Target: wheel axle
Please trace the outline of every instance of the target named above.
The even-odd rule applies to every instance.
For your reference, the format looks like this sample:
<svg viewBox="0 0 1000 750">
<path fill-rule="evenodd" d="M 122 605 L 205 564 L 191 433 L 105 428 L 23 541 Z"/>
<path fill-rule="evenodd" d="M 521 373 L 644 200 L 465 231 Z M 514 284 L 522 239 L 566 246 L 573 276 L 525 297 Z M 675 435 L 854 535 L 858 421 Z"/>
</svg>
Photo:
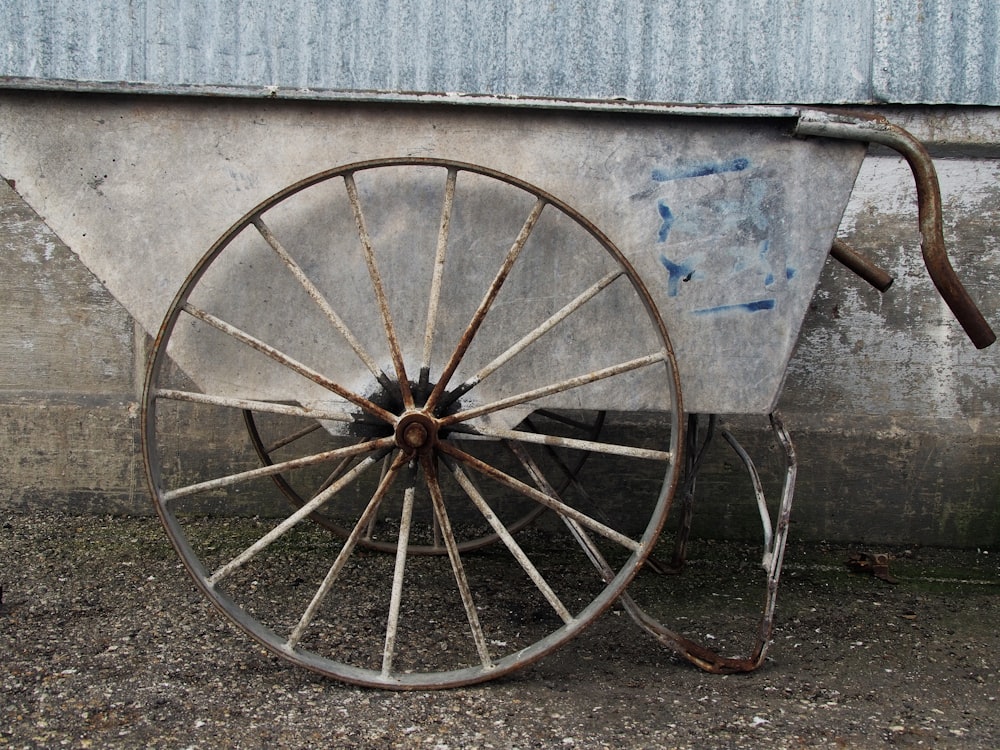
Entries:
<svg viewBox="0 0 1000 750">
<path fill-rule="evenodd" d="M 438 422 L 435 418 L 423 411 L 414 411 L 403 415 L 398 421 L 395 428 L 396 445 L 406 453 L 421 452 L 431 449 L 437 442 Z"/>
</svg>

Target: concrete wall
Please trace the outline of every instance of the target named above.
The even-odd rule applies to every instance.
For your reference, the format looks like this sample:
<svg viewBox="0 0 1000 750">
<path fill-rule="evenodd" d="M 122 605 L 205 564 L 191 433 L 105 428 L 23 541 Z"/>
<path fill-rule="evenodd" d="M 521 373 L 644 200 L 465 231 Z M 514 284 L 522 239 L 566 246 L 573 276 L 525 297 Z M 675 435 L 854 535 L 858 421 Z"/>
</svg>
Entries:
<svg viewBox="0 0 1000 750">
<path fill-rule="evenodd" d="M 873 153 L 865 163 L 839 234 L 892 272 L 897 282 L 883 297 L 830 260 L 790 367 L 781 407 L 798 434 L 804 464 L 798 517 L 809 516 L 816 537 L 850 538 L 897 539 L 903 543 L 1000 544 L 1000 428 L 1000 350 L 975 350 L 952 322 L 924 272 L 912 210 L 913 193 L 906 185 L 905 168 L 895 157 Z M 935 155 L 944 200 L 945 234 L 955 267 L 995 329 L 1000 321 L 1000 135 L 995 110 L 928 109 L 889 111 L 889 116 L 927 141 Z"/>
<path fill-rule="evenodd" d="M 0 185 L 0 239 L 4 269 L 0 302 L 0 414 L 0 442 L 0 502 L 7 506 L 72 508 L 88 512 L 136 511 L 143 507 L 142 469 L 137 450 L 137 364 L 140 359 L 132 320 L 74 255 L 5 182 Z"/>
<path fill-rule="evenodd" d="M 792 362 L 781 406 L 799 450 L 800 467 L 792 537 L 882 543 L 987 546 L 1000 544 L 1000 350 L 974 351 L 936 297 L 920 263 L 909 177 L 897 158 L 875 152 L 867 159 L 839 234 L 896 274 L 897 282 L 884 298 L 829 260 Z M 0 250 L 4 267 L 0 293 L 0 506 L 110 513 L 149 512 L 139 446 L 137 410 L 146 339 L 125 311 L 15 192 L 0 184 Z M 941 172 L 950 249 L 957 268 L 994 327 L 1000 322 L 1000 116 L 995 109 L 901 109 L 889 114 L 931 143 Z M 696 514 L 696 532 L 707 536 L 755 538 L 759 533 L 745 478 L 731 453 L 719 443 L 700 483 L 702 512 Z M 728 423 L 772 476 L 777 456 L 762 420 L 738 418 Z"/>
</svg>

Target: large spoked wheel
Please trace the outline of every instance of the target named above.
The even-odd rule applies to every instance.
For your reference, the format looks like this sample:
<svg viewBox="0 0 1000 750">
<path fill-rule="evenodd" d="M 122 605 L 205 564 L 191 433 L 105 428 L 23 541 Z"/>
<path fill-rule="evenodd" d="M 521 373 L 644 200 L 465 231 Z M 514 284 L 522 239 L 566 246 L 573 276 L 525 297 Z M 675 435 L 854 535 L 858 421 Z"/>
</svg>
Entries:
<svg viewBox="0 0 1000 750">
<path fill-rule="evenodd" d="M 325 435 L 320 422 L 306 419 L 289 424 L 290 417 L 264 414 L 256 415 L 250 410 L 244 410 L 243 415 L 249 438 L 262 464 L 270 465 L 296 457 L 303 452 L 295 447 L 298 440 L 323 438 L 332 446 L 334 440 Z M 311 477 L 295 476 L 295 472 L 273 474 L 271 478 L 282 495 L 296 508 L 304 507 L 312 496 L 326 488 L 339 477 L 340 469 L 326 476 L 322 484 L 310 483 Z M 585 422 L 574 416 L 540 409 L 522 424 L 524 428 L 545 434 L 552 432 L 535 426 L 538 421 L 555 421 L 575 429 L 573 436 L 596 442 L 606 416 L 604 412 L 598 412 Z M 363 548 L 393 553 L 398 549 L 392 527 L 396 519 L 389 518 L 389 539 L 383 541 L 380 527 L 386 520 L 384 511 L 372 518 L 365 531 L 356 541 Z M 563 459 L 555 448 L 550 448 L 553 460 L 559 462 L 563 477 L 555 492 L 561 494 L 574 482 L 590 454 L 582 451 L 567 452 Z M 511 520 L 504 523 L 507 532 L 514 534 L 529 526 L 546 510 L 546 506 L 523 497 L 520 512 L 509 511 Z M 431 538 L 425 543 L 409 542 L 408 555 L 437 555 L 448 554 L 438 523 L 432 517 Z M 320 509 L 308 515 L 310 519 L 345 540 L 351 536 L 351 529 L 341 525 L 336 517 L 329 517 Z M 458 552 L 469 552 L 500 541 L 500 535 L 490 530 L 482 535 L 458 540 Z M 319 452 L 311 444 L 311 452 Z"/>
<path fill-rule="evenodd" d="M 151 352 L 143 400 L 143 450 L 151 493 L 167 534 L 194 580 L 214 605 L 267 649 L 298 665 L 351 683 L 388 688 L 438 688 L 484 681 L 532 663 L 581 631 L 622 593 L 654 545 L 675 491 L 682 426 L 678 378 L 667 331 L 647 291 L 623 254 L 589 221 L 560 200 L 516 178 L 475 165 L 435 159 L 402 158 L 357 163 L 315 175 L 270 197 L 229 229 L 194 268 L 171 305 Z M 241 423 L 246 411 L 275 421 L 285 446 L 269 449 L 264 463 Z M 292 510 L 271 479 L 278 476 L 309 489 Z M 539 508 L 552 511 L 515 538 L 510 531 Z M 338 535 L 305 520 L 318 513 L 345 533 Z M 581 436 L 579 426 L 603 420 L 600 436 Z M 500 542 L 471 553 L 471 543 L 486 537 Z M 443 555 L 417 555 L 420 546 L 445 550 Z"/>
</svg>

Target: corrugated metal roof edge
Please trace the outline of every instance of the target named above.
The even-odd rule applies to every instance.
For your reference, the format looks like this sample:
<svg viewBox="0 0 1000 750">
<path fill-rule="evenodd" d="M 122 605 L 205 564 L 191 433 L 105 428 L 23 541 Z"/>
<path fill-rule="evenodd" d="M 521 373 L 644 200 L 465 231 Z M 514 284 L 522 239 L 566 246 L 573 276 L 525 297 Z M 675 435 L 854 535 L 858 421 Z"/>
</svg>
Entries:
<svg viewBox="0 0 1000 750">
<path fill-rule="evenodd" d="M 165 84 L 146 82 L 43 78 L 0 75 L 0 88 L 83 92 L 88 93 L 129 93 L 174 96 L 207 96 L 256 99 L 261 98 L 302 100 L 361 101 L 397 101 L 474 104 L 501 103 L 506 106 L 524 106 L 569 108 L 618 107 L 632 111 L 644 108 L 704 108 L 755 107 L 796 109 L 802 107 L 820 108 L 827 107 L 848 108 L 932 106 L 1000 107 L 1000 101 L 897 101 L 890 98 L 875 97 L 864 101 L 847 99 L 781 101 L 777 100 L 715 101 L 700 102 L 635 100 L 623 98 L 599 99 L 508 94 L 495 94 L 460 92 L 309 88 L 265 85 L 261 86 L 210 84 Z"/>
<path fill-rule="evenodd" d="M 0 89 L 67 93 L 222 98 L 277 101 L 300 101 L 516 108 L 632 114 L 691 116 L 798 118 L 806 110 L 823 110 L 866 117 L 883 116 L 908 129 L 928 147 L 934 156 L 1000 157 L 1000 106 L 978 104 L 796 103 L 701 104 L 635 101 L 623 99 L 570 99 L 484 94 L 290 88 L 272 86 L 164 85 L 134 82 L 87 81 L 0 76 Z M 961 112 L 960 123 L 950 128 L 938 118 L 928 124 L 928 112 L 939 113 L 943 109 Z"/>
<path fill-rule="evenodd" d="M 282 100 L 372 103 L 387 103 L 509 107 L 542 109 L 708 116 L 797 117 L 802 109 L 809 106 L 798 103 L 707 103 L 703 104 L 637 101 L 625 99 L 587 99 L 463 93 L 459 92 L 425 92 L 296 88 L 273 86 L 234 86 L 199 84 L 169 85 L 135 82 L 87 81 L 0 76 L 0 89 L 86 93 Z"/>
</svg>

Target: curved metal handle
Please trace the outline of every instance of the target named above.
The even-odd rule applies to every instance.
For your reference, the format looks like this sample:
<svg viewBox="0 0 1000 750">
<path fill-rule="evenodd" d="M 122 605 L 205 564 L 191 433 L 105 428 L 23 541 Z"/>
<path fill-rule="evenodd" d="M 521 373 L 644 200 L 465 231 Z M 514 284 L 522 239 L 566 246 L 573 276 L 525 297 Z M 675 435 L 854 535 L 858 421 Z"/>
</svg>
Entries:
<svg viewBox="0 0 1000 750">
<path fill-rule="evenodd" d="M 916 183 L 919 227 L 921 235 L 921 247 L 925 264 L 935 286 L 975 346 L 980 349 L 988 347 L 996 341 L 996 336 L 955 273 L 946 252 L 943 233 L 940 190 L 936 172 L 928 152 L 916 138 L 903 129 L 890 123 L 883 118 L 862 119 L 844 117 L 830 112 L 803 112 L 795 130 L 796 134 L 839 138 L 879 143 L 888 146 L 902 155 L 909 164 Z"/>
</svg>

